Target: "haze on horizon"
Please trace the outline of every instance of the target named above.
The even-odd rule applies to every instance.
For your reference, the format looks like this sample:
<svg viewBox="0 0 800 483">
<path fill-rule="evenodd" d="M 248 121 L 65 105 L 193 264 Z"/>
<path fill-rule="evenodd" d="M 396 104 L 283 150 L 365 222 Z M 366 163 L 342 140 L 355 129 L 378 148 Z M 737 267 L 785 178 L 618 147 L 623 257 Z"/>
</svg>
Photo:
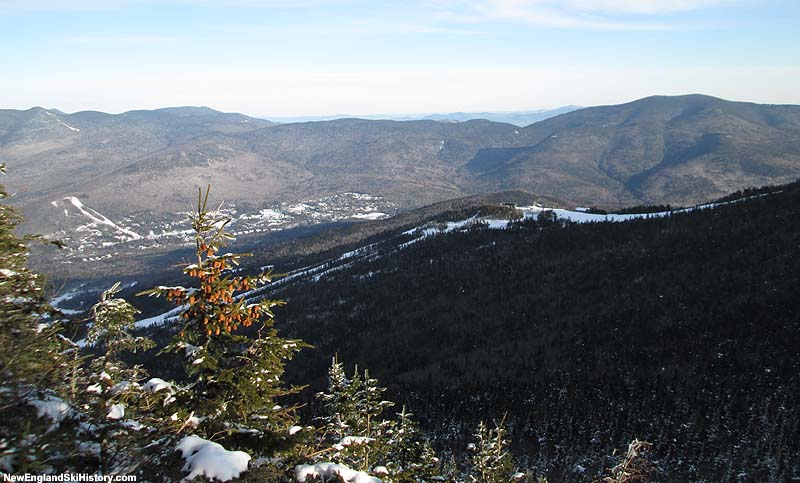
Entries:
<svg viewBox="0 0 800 483">
<path fill-rule="evenodd" d="M 800 104 L 800 33 L 800 3 L 788 0 L 427 0 L 373 2 L 354 0 L 87 0 L 0 0 L 0 108 L 52 107 L 65 111 L 96 110 L 112 112 L 183 105 L 201 105 L 263 117 L 397 114 L 468 111 L 509 111 L 619 103 L 650 95 L 700 93 L 736 100 L 782 104 Z"/>
</svg>

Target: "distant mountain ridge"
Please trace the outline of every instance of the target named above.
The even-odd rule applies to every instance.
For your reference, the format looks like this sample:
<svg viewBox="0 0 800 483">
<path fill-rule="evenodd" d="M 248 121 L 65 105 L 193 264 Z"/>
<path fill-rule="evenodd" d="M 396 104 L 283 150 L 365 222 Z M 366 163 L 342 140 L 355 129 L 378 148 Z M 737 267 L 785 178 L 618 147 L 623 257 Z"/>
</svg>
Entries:
<svg viewBox="0 0 800 483">
<path fill-rule="evenodd" d="M 620 105 L 587 108 L 540 122 L 523 129 L 526 145 L 514 149 L 490 148 L 481 151 L 465 166 L 477 186 L 498 190 L 520 188 L 549 195 L 555 188 L 563 199 L 577 199 L 593 193 L 595 200 L 612 204 L 617 200 L 686 204 L 702 201 L 698 196 L 714 197 L 741 188 L 742 183 L 754 186 L 791 181 L 797 177 L 800 164 L 800 107 L 791 105 L 764 105 L 729 101 L 702 95 L 672 96 L 655 96 Z"/>
<path fill-rule="evenodd" d="M 322 116 L 264 117 L 273 121 L 285 123 L 324 121 L 352 118 L 379 120 L 409 121 L 414 120 L 431 120 L 457 122 L 463 122 L 471 120 L 485 120 L 513 124 L 522 127 L 565 113 L 580 109 L 582 107 L 569 105 L 553 109 L 547 109 L 512 111 L 497 111 L 437 113 L 427 114 L 412 114 L 402 115 L 384 114 L 355 116 L 344 114 L 340 115 Z"/>
<path fill-rule="evenodd" d="M 46 232 L 63 213 L 52 203 L 72 196 L 113 220 L 129 219 L 147 233 L 146 219 L 187 211 L 192 204 L 198 186 L 212 185 L 217 196 L 246 214 L 284 202 L 299 203 L 344 193 L 363 193 L 378 197 L 398 212 L 457 197 L 508 190 L 523 190 L 564 200 L 569 205 L 695 204 L 745 187 L 789 182 L 800 176 L 800 108 L 726 101 L 703 95 L 674 96 L 654 96 L 620 105 L 578 109 L 525 127 L 484 120 L 458 122 L 345 119 L 276 125 L 262 119 L 200 107 L 184 107 L 130 112 L 114 115 L 91 111 L 68 114 L 36 107 L 25 111 L 0 110 L 0 159 L 8 165 L 10 173 L 5 182 L 35 231 Z"/>
</svg>

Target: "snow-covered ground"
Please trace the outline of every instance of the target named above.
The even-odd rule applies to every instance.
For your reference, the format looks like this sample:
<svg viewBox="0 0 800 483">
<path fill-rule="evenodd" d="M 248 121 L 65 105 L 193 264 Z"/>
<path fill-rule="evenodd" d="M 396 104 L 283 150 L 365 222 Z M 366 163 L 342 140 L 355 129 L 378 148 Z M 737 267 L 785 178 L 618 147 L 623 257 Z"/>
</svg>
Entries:
<svg viewBox="0 0 800 483">
<path fill-rule="evenodd" d="M 295 480 L 299 483 L 304 483 L 307 481 L 342 481 L 346 483 L 382 483 L 380 479 L 372 476 L 365 472 L 353 470 L 344 465 L 327 462 L 320 463 L 300 465 L 295 468 Z"/>
<path fill-rule="evenodd" d="M 80 128 L 76 128 L 68 124 L 62 120 L 55 114 L 49 111 L 45 111 L 45 115 L 46 114 L 52 118 L 60 125 L 68 129 L 73 132 L 80 132 Z"/>
<path fill-rule="evenodd" d="M 633 214 L 605 214 L 607 215 L 589 213 L 580 208 L 574 210 L 570 210 L 555 208 L 548 208 L 537 205 L 533 205 L 519 208 L 522 212 L 525 218 L 535 218 L 543 211 L 550 210 L 556 215 L 557 219 L 579 223 L 596 222 L 620 222 L 640 218 L 653 218 L 669 216 L 674 212 L 643 213 Z"/>
</svg>

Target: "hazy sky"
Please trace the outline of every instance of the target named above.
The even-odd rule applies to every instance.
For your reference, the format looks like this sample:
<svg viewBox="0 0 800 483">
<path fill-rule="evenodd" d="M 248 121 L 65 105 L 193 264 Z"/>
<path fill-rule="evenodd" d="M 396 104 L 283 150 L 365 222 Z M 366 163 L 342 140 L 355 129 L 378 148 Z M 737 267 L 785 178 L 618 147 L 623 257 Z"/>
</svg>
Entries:
<svg viewBox="0 0 800 483">
<path fill-rule="evenodd" d="M 181 105 L 198 105 L 262 116 L 441 112 L 549 108 L 567 104 L 592 105 L 623 102 L 654 94 L 704 93 L 730 99 L 772 103 L 800 103 L 800 0 L 453 0 L 360 1 L 356 0 L 0 0 L 0 108 L 28 108 L 37 104 L 70 112 L 90 109 L 110 112 Z"/>
</svg>

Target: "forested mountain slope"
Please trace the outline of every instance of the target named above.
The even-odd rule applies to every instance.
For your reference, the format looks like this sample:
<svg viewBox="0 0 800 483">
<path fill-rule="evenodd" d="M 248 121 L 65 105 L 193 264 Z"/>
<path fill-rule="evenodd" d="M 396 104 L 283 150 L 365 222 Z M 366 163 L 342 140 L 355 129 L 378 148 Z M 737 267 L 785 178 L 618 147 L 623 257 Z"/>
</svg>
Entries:
<svg viewBox="0 0 800 483">
<path fill-rule="evenodd" d="M 800 197 L 800 183 L 733 194 L 716 203 L 665 213 L 614 216 L 531 206 L 520 210 L 528 215 L 518 222 L 515 207 L 453 203 L 451 212 L 433 209 L 414 223 L 387 220 L 337 230 L 313 235 L 303 244 L 307 257 L 278 257 L 276 270 L 289 272 L 262 291 L 249 294 L 283 298 L 289 303 L 275 311 L 281 333 L 314 344 L 314 349 L 301 352 L 288 367 L 289 380 L 313 385 L 300 399 L 310 400 L 333 356 L 363 368 L 389 385 L 392 397 L 407 403 L 443 448 L 451 448 L 459 458 L 478 421 L 505 416 L 516 452 L 536 474 L 548 474 L 553 481 L 592 482 L 609 463 L 605 456 L 634 438 L 652 441 L 661 481 L 793 481 L 800 468 L 800 382 L 796 349 L 800 346 L 800 307 L 797 300 Z M 175 320 L 159 317 L 136 323 L 161 342 L 176 329 Z M 147 359 L 147 366 L 155 373 L 181 377 L 167 358 Z M 253 270 L 281 250 L 257 248 L 256 258 L 244 270 Z M 623 222 L 568 223 L 566 216 L 576 220 L 631 219 Z M 506 193 L 498 199 L 530 200 L 522 193 Z"/>
<path fill-rule="evenodd" d="M 574 465 L 603 466 L 598 458 L 636 435 L 655 442 L 669 481 L 733 481 L 740 472 L 752 481 L 786 481 L 798 474 L 800 426 L 797 348 L 800 344 L 800 309 L 795 292 L 800 284 L 799 246 L 800 186 L 795 183 L 773 193 L 706 209 L 620 223 L 569 224 L 527 221 L 504 230 L 476 229 L 428 237 L 399 249 L 395 239 L 375 252 L 322 275 L 281 284 L 276 292 L 290 302 L 279 314 L 284 327 L 317 347 L 299 356 L 292 370 L 305 378 L 321 372 L 332 354 L 366 368 L 399 391 L 443 439 L 457 438 L 474 420 L 507 412 L 518 448 L 544 469 L 568 473 Z M 565 474 L 563 478 L 588 481 L 583 475 Z"/>
<path fill-rule="evenodd" d="M 620 105 L 586 108 L 533 124 L 520 132 L 526 143 L 514 149 L 487 149 L 481 151 L 464 167 L 478 187 L 499 189 L 521 188 L 544 194 L 557 194 L 564 199 L 576 199 L 609 204 L 636 200 L 652 203 L 692 204 L 745 187 L 788 182 L 798 177 L 796 169 L 800 154 L 800 110 L 795 106 L 765 105 L 730 101 L 702 95 L 672 96 L 655 96 Z"/>
</svg>

